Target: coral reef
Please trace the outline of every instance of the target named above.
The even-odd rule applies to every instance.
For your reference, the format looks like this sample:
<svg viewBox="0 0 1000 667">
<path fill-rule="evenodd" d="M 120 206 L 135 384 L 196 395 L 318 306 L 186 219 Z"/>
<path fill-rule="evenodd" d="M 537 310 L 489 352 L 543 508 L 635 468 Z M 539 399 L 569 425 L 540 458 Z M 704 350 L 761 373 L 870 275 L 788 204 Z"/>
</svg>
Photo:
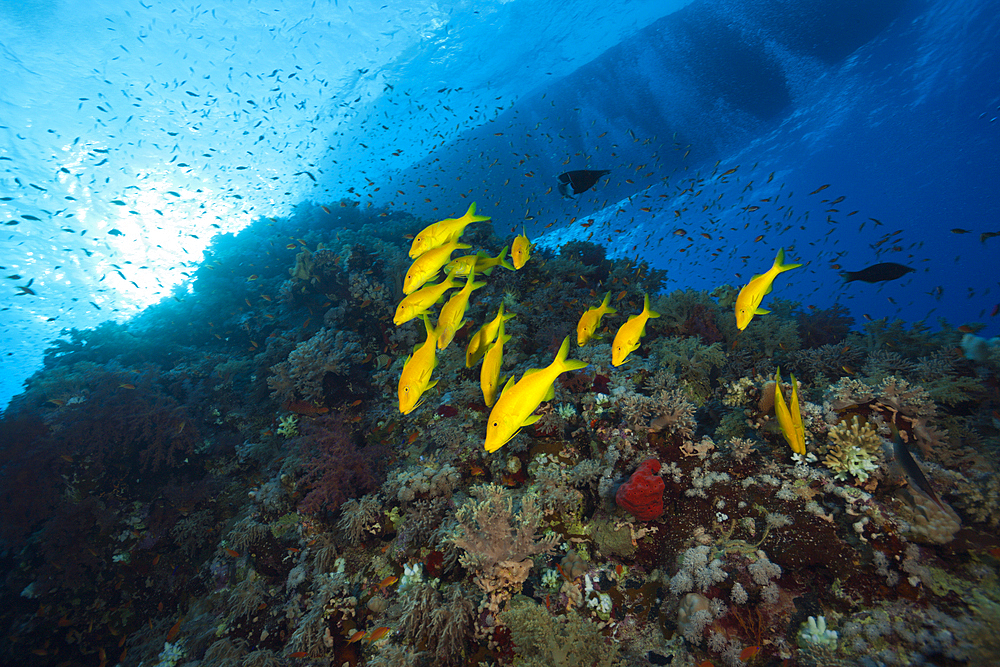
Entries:
<svg viewBox="0 0 1000 667">
<path fill-rule="evenodd" d="M 4 664 L 142 664 L 285 665 L 561 665 L 994 664 L 997 660 L 1000 500 L 997 350 L 973 361 L 956 352 L 964 331 L 879 320 L 853 327 L 842 307 L 819 311 L 773 297 L 770 312 L 739 334 L 732 308 L 737 288 L 657 294 L 666 276 L 644 264 L 609 259 L 601 245 L 574 241 L 556 254 L 539 248 L 519 270 L 495 269 L 469 298 L 465 325 L 437 355 L 436 385 L 416 411 L 401 415 L 395 391 L 406 356 L 425 333 L 420 323 L 390 324 L 409 262 L 404 240 L 432 222 L 348 200 L 301 206 L 288 218 L 258 219 L 239 236 L 220 238 L 184 290 L 128 323 L 68 332 L 47 351 L 45 365 L 0 418 L 0 529 L 7 566 L 1 615 L 10 639 L 0 649 Z M 563 375 L 514 440 L 491 454 L 483 449 L 487 415 L 475 369 L 466 368 L 466 348 L 477 326 L 509 308 L 503 370 L 517 377 L 548 363 L 583 311 L 607 290 L 618 312 L 638 312 L 648 291 L 661 318 L 651 320 L 642 346 L 623 367 L 612 367 L 609 340 L 624 317 L 605 317 L 597 338 L 573 353 L 590 367 Z M 777 367 L 796 372 L 805 454 L 786 445 L 775 409 Z M 483 220 L 461 238 L 493 258 L 511 241 Z M 890 438 L 895 426 L 915 461 L 902 466 Z"/>
</svg>

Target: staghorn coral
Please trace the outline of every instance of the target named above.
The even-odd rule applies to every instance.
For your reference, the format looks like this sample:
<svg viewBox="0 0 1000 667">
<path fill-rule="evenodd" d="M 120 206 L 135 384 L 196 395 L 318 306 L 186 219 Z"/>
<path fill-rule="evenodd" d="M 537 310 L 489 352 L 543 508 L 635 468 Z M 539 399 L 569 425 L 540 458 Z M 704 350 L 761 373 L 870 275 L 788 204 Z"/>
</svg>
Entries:
<svg viewBox="0 0 1000 667">
<path fill-rule="evenodd" d="M 858 481 L 863 482 L 867 480 L 870 473 L 878 469 L 880 463 L 884 461 L 882 449 L 882 439 L 868 423 L 863 423 L 857 415 L 848 420 L 843 420 L 829 430 L 829 440 L 824 464 L 835 472 L 835 478 L 842 481 L 847 481 L 852 477 Z"/>
<path fill-rule="evenodd" d="M 326 396 L 324 383 L 328 374 L 344 376 L 350 372 L 352 364 L 359 364 L 366 356 L 360 345 L 358 335 L 349 331 L 337 331 L 324 327 L 306 341 L 298 343 L 288 355 L 287 360 L 271 367 L 272 375 L 266 380 L 272 391 L 272 397 L 284 403 L 302 400 L 324 403 Z"/>
</svg>

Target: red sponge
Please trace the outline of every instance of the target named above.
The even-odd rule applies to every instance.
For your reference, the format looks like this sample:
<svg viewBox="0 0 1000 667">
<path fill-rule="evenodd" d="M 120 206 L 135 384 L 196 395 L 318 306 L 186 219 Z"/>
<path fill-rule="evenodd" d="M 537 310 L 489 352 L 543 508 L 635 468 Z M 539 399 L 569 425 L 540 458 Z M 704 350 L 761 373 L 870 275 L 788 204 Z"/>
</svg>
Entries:
<svg viewBox="0 0 1000 667">
<path fill-rule="evenodd" d="M 616 494 L 616 503 L 640 520 L 647 521 L 660 517 L 663 513 L 663 493 L 666 483 L 654 473 L 660 472 L 661 464 L 655 459 L 648 459 L 632 474 L 629 480 L 621 485 Z"/>
</svg>

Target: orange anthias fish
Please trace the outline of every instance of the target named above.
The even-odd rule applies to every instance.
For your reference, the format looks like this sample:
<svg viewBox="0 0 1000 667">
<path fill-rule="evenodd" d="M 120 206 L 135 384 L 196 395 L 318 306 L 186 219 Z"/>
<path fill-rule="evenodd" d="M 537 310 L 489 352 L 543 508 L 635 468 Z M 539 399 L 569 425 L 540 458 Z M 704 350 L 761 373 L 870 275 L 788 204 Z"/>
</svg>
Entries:
<svg viewBox="0 0 1000 667">
<path fill-rule="evenodd" d="M 369 643 L 373 643 L 385 637 L 391 630 L 391 628 L 383 626 L 372 631 L 368 636 L 365 641 Z"/>
</svg>

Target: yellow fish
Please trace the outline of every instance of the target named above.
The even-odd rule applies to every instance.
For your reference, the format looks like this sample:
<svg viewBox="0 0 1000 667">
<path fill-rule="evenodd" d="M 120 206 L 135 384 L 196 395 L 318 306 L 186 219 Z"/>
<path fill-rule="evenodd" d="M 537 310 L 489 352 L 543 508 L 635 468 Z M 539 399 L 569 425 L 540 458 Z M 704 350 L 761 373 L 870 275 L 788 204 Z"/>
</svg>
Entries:
<svg viewBox="0 0 1000 667">
<path fill-rule="evenodd" d="M 775 411 L 779 426 L 785 439 L 795 453 L 802 455 L 806 453 L 804 430 L 802 422 L 797 389 L 797 383 L 793 375 L 791 375 L 791 390 L 790 409 L 785 403 L 781 388 L 780 368 L 775 371 Z"/>
<path fill-rule="evenodd" d="M 455 286 L 453 276 L 447 276 L 441 283 L 431 284 L 407 296 L 398 304 L 393 321 L 395 325 L 399 326 L 425 313 L 437 302 L 442 298 L 445 292 Z"/>
<path fill-rule="evenodd" d="M 523 267 L 530 258 L 530 254 L 534 247 L 534 245 L 530 243 L 522 227 L 522 235 L 518 235 L 513 242 L 511 249 L 511 257 L 514 268 L 519 269 Z"/>
<path fill-rule="evenodd" d="M 442 246 L 428 251 L 415 260 L 408 269 L 403 282 L 403 293 L 409 295 L 436 277 L 438 273 L 450 260 L 450 256 L 456 249 L 466 249 L 472 247 L 467 244 L 462 244 L 457 241 L 453 241 Z"/>
<path fill-rule="evenodd" d="M 803 266 L 799 264 L 784 264 L 784 251 L 780 248 L 772 266 L 766 273 L 753 276 L 747 285 L 740 290 L 735 303 L 735 312 L 737 327 L 744 331 L 755 315 L 771 312 L 759 307 L 764 296 L 772 292 L 772 282 L 779 273 Z"/>
<path fill-rule="evenodd" d="M 497 257 L 491 257 L 482 250 L 475 255 L 466 255 L 453 260 L 445 266 L 445 271 L 459 277 L 466 275 L 472 270 L 489 276 L 497 264 L 511 270 L 515 270 L 513 265 L 505 259 L 510 246 L 505 246 Z"/>
<path fill-rule="evenodd" d="M 438 335 L 437 348 L 443 350 L 448 346 L 457 332 L 466 321 L 464 317 L 472 291 L 486 285 L 486 282 L 474 282 L 475 273 L 469 273 L 466 285 L 459 291 L 452 295 L 442 308 L 437 323 L 437 331 Z"/>
<path fill-rule="evenodd" d="M 466 226 L 474 222 L 491 220 L 490 216 L 484 216 L 476 215 L 476 205 L 474 201 L 469 207 L 466 213 L 461 218 L 453 219 L 445 219 L 432 224 L 425 228 L 414 237 L 409 252 L 409 258 L 416 258 L 433 249 L 457 240 L 462 234 Z"/>
<path fill-rule="evenodd" d="M 608 292 L 599 307 L 588 309 L 581 317 L 577 326 L 577 340 L 578 346 L 583 346 L 592 338 L 600 325 L 602 317 L 606 314 L 614 314 L 618 311 L 609 306 L 610 292 Z"/>
<path fill-rule="evenodd" d="M 483 325 L 471 338 L 467 347 L 466 354 L 466 368 L 472 368 L 483 357 L 487 349 L 497 336 L 501 322 L 506 321 L 514 317 L 514 314 L 504 314 L 504 305 L 501 303 L 497 316 L 491 321 Z"/>
<path fill-rule="evenodd" d="M 533 414 L 543 400 L 551 400 L 554 396 L 554 382 L 561 373 L 584 368 L 588 365 L 585 361 L 567 359 L 570 341 L 568 335 L 564 340 L 553 362 L 545 368 L 527 370 L 516 384 L 513 377 L 509 379 L 494 406 L 488 418 L 485 448 L 487 452 L 495 452 L 518 433 L 520 429 L 536 422 L 540 418 Z"/>
<path fill-rule="evenodd" d="M 437 381 L 431 381 L 431 376 L 437 364 L 436 353 L 437 334 L 426 315 L 423 316 L 427 338 L 423 344 L 416 348 L 405 363 L 398 385 L 399 412 L 406 415 L 413 411 L 422 401 L 422 395 L 437 384 Z"/>
<path fill-rule="evenodd" d="M 491 344 L 486 352 L 481 370 L 480 382 L 486 407 L 492 407 L 496 399 L 496 393 L 500 383 L 500 375 L 503 358 L 503 346 L 512 336 L 505 335 L 503 320 L 499 324 L 497 340 Z"/>
<path fill-rule="evenodd" d="M 649 298 L 647 293 L 644 298 L 644 307 L 640 314 L 631 316 L 619 329 L 612 344 L 612 364 L 617 367 L 624 363 L 631 352 L 638 349 L 640 338 L 645 335 L 645 325 L 649 319 L 660 317 L 659 313 L 651 311 L 649 307 Z"/>
</svg>

